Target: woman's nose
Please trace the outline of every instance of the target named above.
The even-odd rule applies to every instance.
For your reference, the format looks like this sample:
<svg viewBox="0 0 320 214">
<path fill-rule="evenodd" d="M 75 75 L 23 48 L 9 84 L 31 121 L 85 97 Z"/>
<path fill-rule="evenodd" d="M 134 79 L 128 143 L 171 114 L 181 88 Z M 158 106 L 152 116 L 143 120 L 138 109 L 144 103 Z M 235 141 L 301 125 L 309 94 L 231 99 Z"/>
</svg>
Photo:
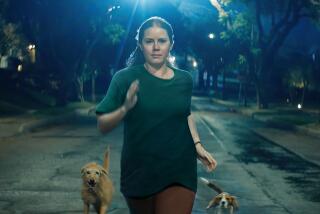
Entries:
<svg viewBox="0 0 320 214">
<path fill-rule="evenodd" d="M 160 47 L 158 43 L 159 42 L 155 42 L 153 48 L 153 49 L 158 50 Z"/>
</svg>

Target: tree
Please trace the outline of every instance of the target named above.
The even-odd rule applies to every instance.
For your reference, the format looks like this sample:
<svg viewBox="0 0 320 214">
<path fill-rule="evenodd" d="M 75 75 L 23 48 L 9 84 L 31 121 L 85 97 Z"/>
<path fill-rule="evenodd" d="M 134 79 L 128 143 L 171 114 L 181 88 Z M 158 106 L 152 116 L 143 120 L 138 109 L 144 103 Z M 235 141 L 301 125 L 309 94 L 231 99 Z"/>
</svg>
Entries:
<svg viewBox="0 0 320 214">
<path fill-rule="evenodd" d="M 14 0 L 10 1 L 8 13 L 12 15 L 12 19 L 19 20 L 23 20 L 22 25 L 23 30 L 27 33 L 28 38 L 36 44 L 39 58 L 36 64 L 34 73 L 37 73 L 41 80 L 50 82 L 53 77 L 59 81 L 54 87 L 59 89 L 56 95 L 60 103 L 65 104 L 68 100 L 76 98 L 84 102 L 85 87 L 85 83 L 90 81 L 95 86 L 95 78 L 99 72 L 106 70 L 109 64 L 115 56 L 111 54 L 107 57 L 108 53 L 114 51 L 116 45 L 120 40 L 124 33 L 123 26 L 110 20 L 115 10 L 108 10 L 109 3 L 103 3 L 99 1 L 88 2 L 87 0 L 53 1 L 48 0 L 36 1 L 37 0 L 24 1 Z"/>
<path fill-rule="evenodd" d="M 303 18 L 308 18 L 316 21 L 320 16 L 320 5 L 318 0 L 286 0 L 282 1 L 272 0 L 268 1 L 256 0 L 224 0 L 220 1 L 214 0 L 209 0 L 212 4 L 219 12 L 220 21 L 226 28 L 226 32 L 221 35 L 227 38 L 233 38 L 238 36 L 238 40 L 242 41 L 246 48 L 242 51 L 247 58 L 250 65 L 250 70 L 255 80 L 257 95 L 257 105 L 262 108 L 266 108 L 268 106 L 270 74 L 273 70 L 274 60 L 276 55 L 290 32 L 298 23 Z M 230 4 L 245 6 L 247 9 L 240 12 L 234 9 L 225 10 Z M 241 38 L 239 35 L 248 35 Z"/>
<path fill-rule="evenodd" d="M 6 0 L 1 0 L 0 3 L 0 36 L 0 55 L 5 55 L 9 56 L 22 58 L 26 56 L 27 54 L 26 50 L 27 44 L 25 36 L 22 32 L 21 27 L 19 22 L 13 23 L 15 22 L 11 22 L 6 19 L 6 10 L 8 7 L 9 2 Z"/>
</svg>

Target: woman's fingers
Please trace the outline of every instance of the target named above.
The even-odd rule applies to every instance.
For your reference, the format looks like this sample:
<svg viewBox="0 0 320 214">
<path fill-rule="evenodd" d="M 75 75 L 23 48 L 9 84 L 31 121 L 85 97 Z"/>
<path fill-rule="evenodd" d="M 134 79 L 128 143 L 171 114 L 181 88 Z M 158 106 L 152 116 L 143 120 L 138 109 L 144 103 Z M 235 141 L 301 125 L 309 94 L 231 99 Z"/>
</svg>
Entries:
<svg viewBox="0 0 320 214">
<path fill-rule="evenodd" d="M 134 96 L 137 91 L 138 91 L 139 87 L 139 80 L 136 80 L 132 82 L 128 90 L 128 96 L 130 97 Z"/>
<path fill-rule="evenodd" d="M 132 95 L 136 94 L 139 88 L 139 80 L 134 80 L 136 81 L 133 81 L 131 85 Z"/>
<path fill-rule="evenodd" d="M 125 103 L 125 108 L 126 106 L 127 110 L 130 110 L 132 108 L 133 108 L 137 101 L 138 97 L 137 98 L 137 93 L 139 89 L 139 80 L 136 80 L 132 82 L 129 87 L 127 91 Z"/>
<path fill-rule="evenodd" d="M 208 171 L 211 171 L 215 169 L 217 165 L 216 161 L 213 158 L 210 154 L 211 153 L 209 153 L 205 151 L 204 154 L 204 156 L 203 157 L 199 156 L 200 159 L 207 168 Z"/>
</svg>

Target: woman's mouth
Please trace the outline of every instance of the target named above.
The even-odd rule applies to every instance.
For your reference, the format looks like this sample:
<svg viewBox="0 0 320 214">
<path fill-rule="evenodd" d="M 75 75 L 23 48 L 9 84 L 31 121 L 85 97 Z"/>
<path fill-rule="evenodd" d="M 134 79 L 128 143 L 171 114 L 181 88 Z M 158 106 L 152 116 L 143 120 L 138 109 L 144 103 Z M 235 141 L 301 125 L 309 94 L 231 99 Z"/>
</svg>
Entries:
<svg viewBox="0 0 320 214">
<path fill-rule="evenodd" d="M 154 58 L 158 58 L 162 56 L 163 55 L 155 54 L 150 55 Z"/>
</svg>

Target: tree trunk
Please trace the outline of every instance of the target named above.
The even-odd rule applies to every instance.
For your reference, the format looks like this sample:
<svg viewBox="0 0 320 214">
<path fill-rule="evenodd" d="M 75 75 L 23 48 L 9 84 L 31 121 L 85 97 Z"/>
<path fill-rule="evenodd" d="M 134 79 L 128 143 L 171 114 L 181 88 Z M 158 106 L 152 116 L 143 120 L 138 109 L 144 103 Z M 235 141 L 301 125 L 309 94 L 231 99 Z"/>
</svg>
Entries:
<svg viewBox="0 0 320 214">
<path fill-rule="evenodd" d="M 81 102 L 84 102 L 85 101 L 84 96 L 84 81 L 82 77 L 77 77 L 77 81 L 78 87 L 77 86 L 78 97 Z"/>
<path fill-rule="evenodd" d="M 225 70 L 223 70 L 222 73 L 223 76 L 221 77 L 223 78 L 222 81 L 222 100 L 226 100 L 226 90 L 225 92 L 226 86 L 225 88 L 226 81 Z"/>
<path fill-rule="evenodd" d="M 96 73 L 96 69 L 92 75 L 92 79 L 91 83 L 92 81 L 91 87 L 92 85 L 92 91 L 91 89 L 92 95 L 92 102 L 95 102 L 96 101 L 95 90 L 95 85 Z"/>
<path fill-rule="evenodd" d="M 306 82 L 304 82 L 304 85 L 302 93 L 301 101 L 301 105 L 303 108 L 304 104 L 305 96 L 308 85 L 308 83 Z"/>
</svg>

